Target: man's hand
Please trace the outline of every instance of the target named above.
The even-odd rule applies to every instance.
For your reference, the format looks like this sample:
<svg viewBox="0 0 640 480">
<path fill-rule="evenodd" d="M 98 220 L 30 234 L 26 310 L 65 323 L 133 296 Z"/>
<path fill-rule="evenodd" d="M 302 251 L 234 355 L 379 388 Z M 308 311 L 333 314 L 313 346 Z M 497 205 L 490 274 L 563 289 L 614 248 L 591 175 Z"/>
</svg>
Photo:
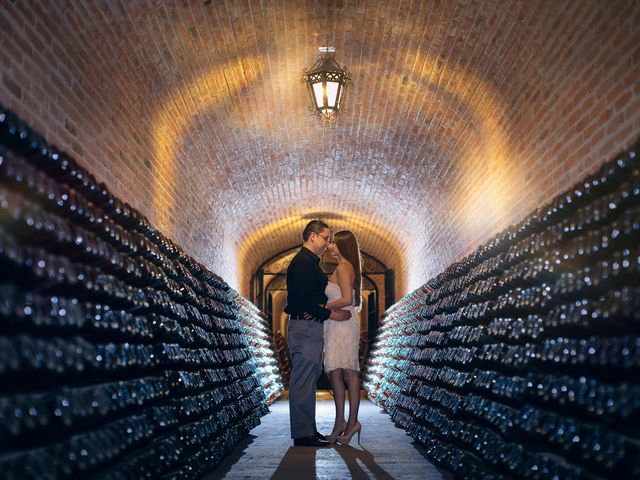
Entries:
<svg viewBox="0 0 640 480">
<path fill-rule="evenodd" d="M 336 321 L 345 321 L 351 319 L 351 312 L 344 310 L 335 310 L 330 313 L 329 319 Z M 315 320 L 317 318 L 306 312 L 305 312 L 303 317 L 307 320 Z"/>
<path fill-rule="evenodd" d="M 345 321 L 350 319 L 351 318 L 351 314 L 349 311 L 345 310 L 332 310 L 329 319 L 336 321 Z"/>
</svg>

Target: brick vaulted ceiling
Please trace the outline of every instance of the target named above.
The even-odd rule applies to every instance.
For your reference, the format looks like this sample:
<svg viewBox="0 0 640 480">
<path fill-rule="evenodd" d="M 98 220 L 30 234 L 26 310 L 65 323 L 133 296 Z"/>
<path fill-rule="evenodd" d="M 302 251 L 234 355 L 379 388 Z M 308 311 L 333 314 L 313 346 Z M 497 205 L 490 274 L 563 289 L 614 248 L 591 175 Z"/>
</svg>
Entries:
<svg viewBox="0 0 640 480">
<path fill-rule="evenodd" d="M 501 229 L 519 219 L 632 142 L 640 131 L 639 85 L 640 71 L 640 1 L 539 1 L 313 0 L 97 1 L 1 1 L 2 101 L 55 143 L 64 148 L 116 193 L 146 214 L 154 225 L 246 295 L 250 274 L 270 256 L 300 243 L 300 231 L 309 218 L 325 218 L 335 229 L 350 228 L 359 236 L 362 249 L 396 270 L 398 294 L 406 293 Z M 327 42 L 336 47 L 336 59 L 353 73 L 353 86 L 336 126 L 327 129 L 309 115 L 300 73 L 317 58 L 317 48 Z"/>
</svg>

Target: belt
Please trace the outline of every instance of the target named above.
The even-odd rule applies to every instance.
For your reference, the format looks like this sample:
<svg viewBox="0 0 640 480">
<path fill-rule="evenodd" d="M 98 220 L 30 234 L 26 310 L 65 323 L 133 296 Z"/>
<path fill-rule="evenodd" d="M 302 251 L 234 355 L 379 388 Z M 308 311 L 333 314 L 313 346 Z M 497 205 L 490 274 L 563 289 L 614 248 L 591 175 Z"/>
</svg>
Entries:
<svg viewBox="0 0 640 480">
<path fill-rule="evenodd" d="M 299 317 L 289 316 L 289 320 L 294 320 L 298 321 L 299 320 L 308 321 L 312 321 L 320 323 L 324 323 L 322 321 L 314 318 L 312 319 L 307 319 L 303 317 Z"/>
</svg>

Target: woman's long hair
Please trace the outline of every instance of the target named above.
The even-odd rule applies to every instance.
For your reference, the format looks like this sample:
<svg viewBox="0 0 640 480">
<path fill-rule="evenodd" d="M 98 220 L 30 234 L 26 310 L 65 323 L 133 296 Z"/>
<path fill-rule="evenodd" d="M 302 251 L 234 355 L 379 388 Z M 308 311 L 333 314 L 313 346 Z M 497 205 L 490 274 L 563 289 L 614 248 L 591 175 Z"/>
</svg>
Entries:
<svg viewBox="0 0 640 480">
<path fill-rule="evenodd" d="M 348 230 L 342 230 L 334 234 L 333 240 L 342 256 L 352 264 L 355 272 L 355 276 L 354 283 L 356 307 L 361 306 L 361 293 L 362 283 L 361 262 L 361 258 L 358 241 L 353 233 Z"/>
</svg>

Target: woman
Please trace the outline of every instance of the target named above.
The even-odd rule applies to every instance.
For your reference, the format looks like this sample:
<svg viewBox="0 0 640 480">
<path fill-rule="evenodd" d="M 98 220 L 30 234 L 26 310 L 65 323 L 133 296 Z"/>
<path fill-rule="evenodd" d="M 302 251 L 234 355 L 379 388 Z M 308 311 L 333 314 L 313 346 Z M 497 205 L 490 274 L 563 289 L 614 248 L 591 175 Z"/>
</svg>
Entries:
<svg viewBox="0 0 640 480">
<path fill-rule="evenodd" d="M 324 363 L 334 395 L 336 414 L 333 430 L 328 440 L 346 445 L 357 432 L 359 444 L 361 425 L 358 420 L 358 413 L 360 400 L 359 359 L 359 322 L 355 311 L 361 305 L 361 260 L 358 242 L 353 233 L 347 230 L 336 232 L 332 243 L 328 247 L 330 254 L 338 260 L 338 265 L 330 278 L 325 291 L 328 301 L 326 308 L 333 310 L 345 309 L 351 311 L 351 318 L 346 321 L 338 321 L 328 320 L 324 322 Z M 349 394 L 349 412 L 348 421 L 345 421 L 344 409 L 345 397 L 345 383 Z"/>
</svg>

